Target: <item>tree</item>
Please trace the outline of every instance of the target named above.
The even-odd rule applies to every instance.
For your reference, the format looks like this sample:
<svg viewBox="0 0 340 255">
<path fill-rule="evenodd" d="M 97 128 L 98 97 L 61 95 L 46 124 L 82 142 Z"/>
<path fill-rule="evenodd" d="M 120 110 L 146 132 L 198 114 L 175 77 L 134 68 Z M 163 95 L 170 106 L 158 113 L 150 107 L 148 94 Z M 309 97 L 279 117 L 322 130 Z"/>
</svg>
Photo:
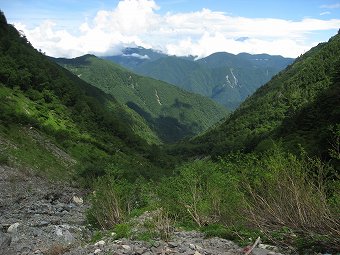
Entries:
<svg viewBox="0 0 340 255">
<path fill-rule="evenodd" d="M 0 24 L 3 25 L 7 25 L 7 20 L 5 16 L 3 11 L 1 9 L 0 11 Z"/>
</svg>

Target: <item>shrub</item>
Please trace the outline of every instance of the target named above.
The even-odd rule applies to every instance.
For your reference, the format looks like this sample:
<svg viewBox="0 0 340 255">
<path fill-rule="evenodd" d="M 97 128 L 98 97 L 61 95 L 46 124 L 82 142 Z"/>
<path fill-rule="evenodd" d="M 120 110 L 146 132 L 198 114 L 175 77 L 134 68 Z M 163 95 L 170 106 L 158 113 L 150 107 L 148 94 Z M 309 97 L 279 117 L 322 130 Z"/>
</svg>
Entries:
<svg viewBox="0 0 340 255">
<path fill-rule="evenodd" d="M 262 172 L 258 172 L 257 181 L 249 180 L 245 183 L 245 187 L 248 203 L 249 221 L 261 229 L 268 233 L 286 226 L 305 237 L 317 235 L 333 236 L 333 240 L 335 243 L 339 241 L 340 231 L 340 221 L 332 209 L 328 200 L 330 196 L 329 191 L 335 196 L 334 192 L 327 187 L 327 178 L 332 170 L 331 167 L 316 159 L 313 160 L 306 157 L 299 159 L 294 155 L 285 153 L 280 149 L 276 149 L 269 154 L 264 155 L 261 161 Z M 333 206 L 339 208 L 338 200 L 333 201 Z"/>
<path fill-rule="evenodd" d="M 179 169 L 179 175 L 174 177 L 163 179 L 158 189 L 158 194 L 160 199 L 161 207 L 168 211 L 173 218 L 177 217 L 180 221 L 185 222 L 192 221 L 200 227 L 209 224 L 219 222 L 231 223 L 240 217 L 238 211 L 244 206 L 242 195 L 238 190 L 236 181 L 227 174 L 223 173 L 219 165 L 211 162 L 202 160 L 186 164 Z"/>
<path fill-rule="evenodd" d="M 103 178 L 99 178 L 94 185 L 95 186 L 95 190 L 91 198 L 92 206 L 87 214 L 88 219 L 92 225 L 106 229 L 112 228 L 116 224 L 121 223 L 127 215 L 128 209 L 130 206 L 130 200 L 129 196 L 132 189 L 128 183 L 124 181 L 121 181 L 105 176 Z"/>
<path fill-rule="evenodd" d="M 92 206 L 87 213 L 87 218 L 90 224 L 96 227 L 99 227 L 103 229 L 112 229 L 115 225 L 123 222 L 128 217 L 132 210 L 144 206 L 142 191 L 143 182 L 138 178 L 134 184 L 123 179 L 118 179 L 110 175 L 106 175 L 97 179 L 94 184 L 94 192 L 91 197 Z"/>
</svg>

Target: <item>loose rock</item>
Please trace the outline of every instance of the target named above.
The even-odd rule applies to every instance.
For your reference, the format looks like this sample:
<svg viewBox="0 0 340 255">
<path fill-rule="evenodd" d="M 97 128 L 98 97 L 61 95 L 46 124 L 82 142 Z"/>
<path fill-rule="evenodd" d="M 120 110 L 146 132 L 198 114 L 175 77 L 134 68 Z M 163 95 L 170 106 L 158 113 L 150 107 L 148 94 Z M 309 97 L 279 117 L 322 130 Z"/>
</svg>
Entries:
<svg viewBox="0 0 340 255">
<path fill-rule="evenodd" d="M 16 222 L 18 223 L 15 223 L 9 226 L 9 227 L 7 231 L 7 233 L 13 234 L 17 233 L 17 229 L 20 224 L 21 223 Z"/>
</svg>

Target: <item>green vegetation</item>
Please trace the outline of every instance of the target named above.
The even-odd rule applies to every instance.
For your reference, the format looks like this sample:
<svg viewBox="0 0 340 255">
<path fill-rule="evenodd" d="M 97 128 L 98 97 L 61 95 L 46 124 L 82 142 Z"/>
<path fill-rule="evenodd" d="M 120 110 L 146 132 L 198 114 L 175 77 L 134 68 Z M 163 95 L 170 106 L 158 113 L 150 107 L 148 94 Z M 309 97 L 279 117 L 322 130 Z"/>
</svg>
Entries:
<svg viewBox="0 0 340 255">
<path fill-rule="evenodd" d="M 187 163 L 176 169 L 176 174 L 170 177 L 166 177 L 147 188 L 134 189 L 135 184 L 124 183 L 124 189 L 105 195 L 112 199 L 117 196 L 125 201 L 134 201 L 130 209 L 159 208 L 166 213 L 167 222 L 176 222 L 177 226 L 194 229 L 200 229 L 208 236 L 219 236 L 237 241 L 244 245 L 249 243 L 249 237 L 253 240 L 259 235 L 268 243 L 278 243 L 284 246 L 293 246 L 303 250 L 309 249 L 316 250 L 311 246 L 304 246 L 303 241 L 319 245 L 318 250 L 336 251 L 339 240 L 339 233 L 340 223 L 337 215 L 340 204 L 340 179 L 329 179 L 329 174 L 335 170 L 331 165 L 323 163 L 319 160 L 302 155 L 298 157 L 290 153 L 286 153 L 282 147 L 276 145 L 272 150 L 262 153 L 253 153 L 249 154 L 235 153 L 214 162 L 203 160 Z M 160 235 L 154 230 L 154 226 L 162 225 L 152 222 L 144 222 L 145 230 L 130 236 L 137 239 L 146 239 Z M 92 208 L 94 216 L 100 214 L 103 208 L 94 203 Z M 103 183 L 95 186 L 96 193 L 103 189 L 107 191 L 111 189 L 105 189 Z M 112 210 L 106 206 L 106 213 L 119 211 L 118 205 Z M 126 219 L 130 219 L 134 215 L 124 210 Z M 119 188 L 123 185 L 117 183 L 111 187 Z M 133 190 L 133 192 L 121 192 L 126 189 Z M 112 217 L 107 217 L 105 222 L 109 222 Z M 111 202 L 105 205 L 115 205 Z M 116 225 L 113 221 L 111 228 Z M 139 183 L 138 187 L 144 186 Z"/>
<path fill-rule="evenodd" d="M 136 116 L 144 119 L 146 123 L 140 121 L 134 130 L 139 130 L 142 137 L 152 133 L 162 141 L 169 143 L 174 142 L 186 137 L 195 135 L 205 130 L 227 115 L 227 110 L 207 98 L 184 91 L 174 86 L 161 81 L 139 76 L 113 63 L 96 57 L 92 55 L 86 55 L 81 57 L 73 59 L 53 59 L 58 63 L 72 72 L 85 81 L 113 96 L 121 103 L 132 109 Z"/>
</svg>

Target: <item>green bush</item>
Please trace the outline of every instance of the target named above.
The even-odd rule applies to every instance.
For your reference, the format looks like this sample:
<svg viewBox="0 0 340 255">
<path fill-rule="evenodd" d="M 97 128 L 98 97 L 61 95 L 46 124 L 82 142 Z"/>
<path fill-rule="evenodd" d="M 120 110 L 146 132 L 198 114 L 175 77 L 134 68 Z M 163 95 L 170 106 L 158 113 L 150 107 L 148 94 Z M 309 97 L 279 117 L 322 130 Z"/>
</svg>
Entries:
<svg viewBox="0 0 340 255">
<path fill-rule="evenodd" d="M 337 216 L 339 211 L 339 192 L 333 187 L 339 187 L 339 180 L 334 179 L 333 169 L 330 165 L 323 163 L 318 159 L 312 159 L 303 155 L 299 158 L 291 154 L 287 153 L 280 147 L 277 147 L 263 154 L 244 156 L 244 163 L 240 164 L 238 172 L 241 180 L 240 184 L 243 188 L 245 197 L 248 205 L 245 215 L 247 219 L 248 224 L 260 229 L 269 236 L 283 228 L 283 227 L 291 229 L 296 234 L 298 239 L 315 240 L 314 236 L 327 236 L 330 243 L 335 243 L 339 242 L 340 222 Z M 289 235 L 283 237 L 291 239 Z M 233 174 L 238 174 L 235 170 Z"/>
<path fill-rule="evenodd" d="M 105 229 L 111 229 L 117 225 L 127 220 L 132 211 L 145 206 L 145 198 L 142 193 L 143 191 L 143 180 L 137 178 L 136 182 L 132 183 L 124 179 L 119 179 L 111 175 L 106 175 L 97 179 L 94 183 L 94 191 L 90 198 L 92 203 L 91 207 L 87 213 L 87 218 L 90 224 L 95 227 Z"/>
<path fill-rule="evenodd" d="M 239 210 L 245 205 L 243 200 L 242 193 L 238 190 L 237 181 L 226 173 L 224 173 L 218 164 L 202 160 L 186 164 L 178 169 L 179 173 L 178 176 L 163 179 L 159 186 L 158 191 L 161 207 L 167 210 L 172 217 L 180 219 L 183 222 L 193 222 L 200 227 L 209 224 L 218 222 L 231 223 L 240 220 Z"/>
<path fill-rule="evenodd" d="M 95 190 L 91 198 L 92 206 L 87 213 L 87 217 L 89 221 L 93 226 L 100 227 L 103 229 L 110 229 L 115 225 L 122 222 L 126 217 L 128 213 L 129 208 L 132 202 L 129 196 L 131 195 L 132 189 L 131 185 L 125 181 L 116 180 L 107 176 L 98 179 L 94 184 Z"/>
</svg>

